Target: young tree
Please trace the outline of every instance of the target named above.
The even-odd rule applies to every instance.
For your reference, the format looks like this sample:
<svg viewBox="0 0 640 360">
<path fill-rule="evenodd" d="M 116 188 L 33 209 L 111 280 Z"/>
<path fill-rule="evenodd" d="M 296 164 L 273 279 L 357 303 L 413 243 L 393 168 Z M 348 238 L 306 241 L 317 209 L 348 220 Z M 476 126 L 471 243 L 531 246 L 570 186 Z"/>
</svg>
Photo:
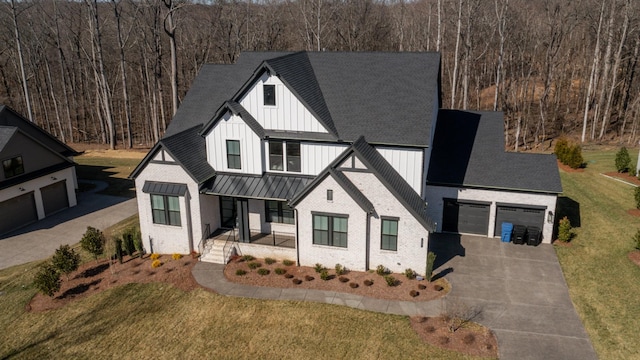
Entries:
<svg viewBox="0 0 640 360">
<path fill-rule="evenodd" d="M 39 266 L 38 270 L 34 278 L 33 283 L 36 288 L 42 293 L 47 295 L 51 297 L 58 291 L 59 291 L 61 282 L 60 278 L 60 274 L 56 268 L 49 261 Z"/>
<path fill-rule="evenodd" d="M 60 272 L 66 275 L 68 281 L 69 279 L 69 274 L 74 271 L 78 269 L 80 262 L 80 255 L 73 250 L 75 249 L 71 249 L 69 245 L 61 245 L 55 252 L 52 259 L 52 265 Z"/>
<path fill-rule="evenodd" d="M 81 242 L 81 247 L 86 251 L 93 255 L 97 262 L 99 254 L 100 255 L 104 254 L 105 238 L 102 232 L 98 229 L 89 226 L 86 231 L 82 238 Z"/>
<path fill-rule="evenodd" d="M 615 160 L 615 165 L 618 172 L 621 173 L 628 172 L 630 168 L 631 163 L 631 159 L 626 147 L 623 147 L 617 152 Z"/>
</svg>

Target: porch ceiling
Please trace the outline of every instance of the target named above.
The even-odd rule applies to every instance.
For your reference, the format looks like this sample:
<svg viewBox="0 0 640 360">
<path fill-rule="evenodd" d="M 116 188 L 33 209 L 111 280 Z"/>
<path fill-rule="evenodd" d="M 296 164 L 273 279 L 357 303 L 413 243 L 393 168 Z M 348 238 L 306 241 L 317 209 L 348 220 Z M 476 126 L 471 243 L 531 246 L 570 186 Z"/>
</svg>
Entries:
<svg viewBox="0 0 640 360">
<path fill-rule="evenodd" d="M 201 191 L 206 194 L 237 197 L 272 200 L 288 200 L 292 198 L 314 179 L 313 177 L 305 176 L 301 176 L 281 175 L 266 173 L 261 176 L 257 176 L 233 174 L 224 174 L 218 173 L 212 180 L 204 185 Z"/>
</svg>

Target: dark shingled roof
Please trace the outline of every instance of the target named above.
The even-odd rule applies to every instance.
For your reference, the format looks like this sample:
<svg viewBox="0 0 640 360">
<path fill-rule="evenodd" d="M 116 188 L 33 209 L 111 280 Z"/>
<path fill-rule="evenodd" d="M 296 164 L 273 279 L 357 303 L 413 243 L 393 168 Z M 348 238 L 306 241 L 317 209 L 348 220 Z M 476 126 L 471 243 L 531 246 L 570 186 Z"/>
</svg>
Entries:
<svg viewBox="0 0 640 360">
<path fill-rule="evenodd" d="M 0 153 L 6 145 L 13 136 L 16 133 L 17 129 L 16 127 L 0 126 Z"/>
<path fill-rule="evenodd" d="M 562 193 L 562 188 L 555 155 L 549 154 L 513 153 L 504 151 L 504 117 L 502 112 L 477 112 L 454 110 L 440 110 L 428 172 L 427 181 L 429 185 L 443 185 L 554 193 Z"/>
<path fill-rule="evenodd" d="M 201 192 L 208 194 L 227 196 L 279 200 L 289 200 L 297 193 L 301 191 L 305 186 L 313 180 L 313 177 L 303 176 L 279 175 L 270 173 L 266 173 L 260 176 L 242 174 L 218 173 L 214 179 L 208 182 L 202 187 Z"/>
</svg>

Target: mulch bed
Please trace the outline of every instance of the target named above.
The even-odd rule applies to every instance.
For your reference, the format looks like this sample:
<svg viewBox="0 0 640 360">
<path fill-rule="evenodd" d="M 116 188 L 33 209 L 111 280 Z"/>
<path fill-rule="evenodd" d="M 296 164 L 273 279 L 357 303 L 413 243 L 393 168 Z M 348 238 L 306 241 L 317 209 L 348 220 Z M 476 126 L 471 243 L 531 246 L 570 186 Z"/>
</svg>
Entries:
<svg viewBox="0 0 640 360">
<path fill-rule="evenodd" d="M 560 169 L 565 172 L 569 173 L 584 172 L 584 169 L 582 168 L 574 169 L 562 163 L 558 160 L 557 162 L 559 169 Z"/>
<path fill-rule="evenodd" d="M 640 209 L 630 209 L 626 211 L 629 215 L 636 217 L 640 217 Z"/>
<path fill-rule="evenodd" d="M 605 175 L 617 178 L 629 183 L 639 186 L 640 186 L 640 180 L 636 177 L 628 173 L 608 172 L 603 174 Z"/>
<path fill-rule="evenodd" d="M 440 317 L 418 317 L 410 318 L 411 325 L 414 330 L 425 342 L 443 348 L 474 356 L 498 358 L 498 349 L 497 340 L 494 334 L 487 328 L 474 323 L 469 323 L 453 332 L 449 331 L 449 323 L 446 318 Z"/>
</svg>

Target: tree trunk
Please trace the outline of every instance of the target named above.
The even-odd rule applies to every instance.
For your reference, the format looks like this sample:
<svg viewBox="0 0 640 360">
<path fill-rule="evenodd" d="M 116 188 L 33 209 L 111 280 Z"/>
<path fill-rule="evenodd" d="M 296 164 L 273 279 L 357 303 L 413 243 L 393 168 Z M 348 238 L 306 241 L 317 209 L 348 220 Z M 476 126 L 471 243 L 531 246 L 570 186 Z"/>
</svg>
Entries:
<svg viewBox="0 0 640 360">
<path fill-rule="evenodd" d="M 19 28 L 17 20 L 18 15 L 15 4 L 15 0 L 11 0 L 10 4 L 14 29 L 15 38 L 16 44 L 19 60 L 23 90 L 25 100 L 25 104 L 27 108 L 28 118 L 32 123 L 33 121 L 32 107 L 30 99 L 27 78 L 24 63 L 23 57 L 22 46 Z"/>
</svg>

